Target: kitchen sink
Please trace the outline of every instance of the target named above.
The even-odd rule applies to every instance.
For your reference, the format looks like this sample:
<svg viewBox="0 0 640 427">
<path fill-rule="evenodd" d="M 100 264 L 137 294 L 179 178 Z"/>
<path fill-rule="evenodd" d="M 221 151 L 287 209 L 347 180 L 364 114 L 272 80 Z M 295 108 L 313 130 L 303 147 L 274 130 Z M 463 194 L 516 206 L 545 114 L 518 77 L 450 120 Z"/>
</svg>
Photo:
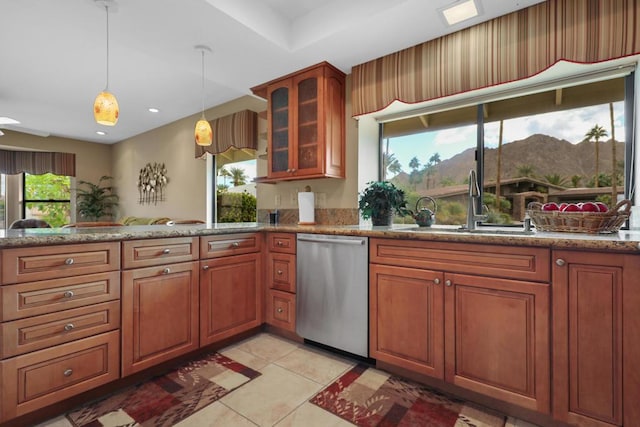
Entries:
<svg viewBox="0 0 640 427">
<path fill-rule="evenodd" d="M 392 231 L 427 233 L 456 233 L 479 234 L 517 235 L 534 235 L 535 231 L 517 227 L 481 226 L 473 230 L 469 230 L 455 225 L 434 225 L 430 227 L 394 227 Z"/>
</svg>

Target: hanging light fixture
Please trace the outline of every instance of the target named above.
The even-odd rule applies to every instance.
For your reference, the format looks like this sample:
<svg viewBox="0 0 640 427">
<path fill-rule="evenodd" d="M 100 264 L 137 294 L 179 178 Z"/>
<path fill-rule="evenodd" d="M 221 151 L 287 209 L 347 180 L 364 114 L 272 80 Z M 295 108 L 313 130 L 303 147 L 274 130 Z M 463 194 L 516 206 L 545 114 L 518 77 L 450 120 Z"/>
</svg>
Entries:
<svg viewBox="0 0 640 427">
<path fill-rule="evenodd" d="M 106 86 L 104 90 L 98 94 L 94 102 L 94 116 L 97 123 L 102 125 L 113 126 L 117 123 L 119 115 L 119 107 L 115 96 L 109 92 L 109 5 L 113 4 L 114 0 L 95 0 L 99 6 L 104 6 L 106 14 Z"/>
<path fill-rule="evenodd" d="M 206 119 L 204 113 L 205 80 L 204 67 L 204 59 L 205 51 L 212 52 L 210 47 L 203 45 L 198 45 L 194 48 L 201 51 L 202 65 L 202 115 L 200 120 L 196 123 L 195 130 L 195 143 L 202 146 L 208 146 L 212 144 L 212 129 L 209 122 Z"/>
</svg>

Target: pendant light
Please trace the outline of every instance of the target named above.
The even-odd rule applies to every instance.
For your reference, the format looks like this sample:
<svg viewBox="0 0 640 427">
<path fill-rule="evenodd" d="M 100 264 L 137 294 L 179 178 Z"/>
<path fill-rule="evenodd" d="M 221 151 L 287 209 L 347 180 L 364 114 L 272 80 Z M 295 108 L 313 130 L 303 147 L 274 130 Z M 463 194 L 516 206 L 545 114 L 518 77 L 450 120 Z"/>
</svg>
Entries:
<svg viewBox="0 0 640 427">
<path fill-rule="evenodd" d="M 204 65 L 204 59 L 205 51 L 212 52 L 210 47 L 203 45 L 198 45 L 194 48 L 201 51 L 202 65 L 202 115 L 200 120 L 196 123 L 195 130 L 195 141 L 197 145 L 204 146 L 208 146 L 212 144 L 212 129 L 209 122 L 206 119 L 204 113 L 205 80 Z"/>
<path fill-rule="evenodd" d="M 104 6 L 106 14 L 106 86 L 104 90 L 98 94 L 94 102 L 94 116 L 97 123 L 108 126 L 113 126 L 117 123 L 119 115 L 119 107 L 115 96 L 109 92 L 109 5 L 114 3 L 113 0 L 95 0 L 99 6 Z"/>
</svg>

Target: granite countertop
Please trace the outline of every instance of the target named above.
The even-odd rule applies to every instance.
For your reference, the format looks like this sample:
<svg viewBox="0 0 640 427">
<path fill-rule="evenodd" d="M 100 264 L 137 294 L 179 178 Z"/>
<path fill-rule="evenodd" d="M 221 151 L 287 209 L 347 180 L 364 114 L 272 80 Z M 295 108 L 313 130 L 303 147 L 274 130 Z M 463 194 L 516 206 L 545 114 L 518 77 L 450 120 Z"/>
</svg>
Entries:
<svg viewBox="0 0 640 427">
<path fill-rule="evenodd" d="M 621 231 L 613 234 L 596 234 L 535 232 L 525 233 L 518 229 L 484 229 L 480 232 L 461 231 L 452 226 L 435 226 L 427 228 L 420 228 L 415 225 L 395 225 L 391 227 L 378 227 L 354 225 L 343 226 L 331 225 L 302 226 L 294 224 L 273 225 L 258 223 L 223 223 L 219 224 L 183 225 L 130 226 L 114 227 L 33 229 L 0 231 L 0 248 L 60 244 L 190 236 L 198 236 L 256 231 L 269 231 L 360 236 L 446 242 L 479 243 L 519 246 L 533 246 L 563 249 L 585 249 L 630 252 L 640 253 L 640 230 Z"/>
</svg>

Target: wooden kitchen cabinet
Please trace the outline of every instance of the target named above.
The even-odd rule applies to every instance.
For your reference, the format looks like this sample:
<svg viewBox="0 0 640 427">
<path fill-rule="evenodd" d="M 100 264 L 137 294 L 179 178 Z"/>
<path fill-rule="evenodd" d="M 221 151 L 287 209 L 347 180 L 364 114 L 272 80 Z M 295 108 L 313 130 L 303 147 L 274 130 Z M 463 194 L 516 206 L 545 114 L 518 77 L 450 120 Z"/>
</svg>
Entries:
<svg viewBox="0 0 640 427">
<path fill-rule="evenodd" d="M 296 328 L 296 262 L 296 233 L 267 233 L 267 240 L 268 250 L 266 256 L 267 261 L 266 276 L 266 323 L 286 331 L 295 332 Z"/>
<path fill-rule="evenodd" d="M 370 271 L 369 303 L 370 307 L 370 357 L 440 379 L 444 379 L 444 298 L 443 273 L 428 270 L 371 264 Z"/>
<path fill-rule="evenodd" d="M 328 63 L 324 62 L 253 88 L 253 93 L 268 100 L 267 120 L 268 124 L 268 175 L 262 182 L 326 177 L 345 178 L 345 74 Z"/>
<path fill-rule="evenodd" d="M 219 236 L 202 236 L 200 243 L 202 257 L 207 259 L 200 260 L 200 346 L 208 345 L 260 326 L 263 321 L 263 307 L 264 303 L 262 279 L 263 271 L 263 256 L 261 251 L 263 244 L 263 233 L 239 233 Z"/>
<path fill-rule="evenodd" d="M 550 316 L 549 251 L 537 248 L 378 239 L 370 239 L 370 354 L 376 359 L 423 374 L 429 375 L 482 394 L 540 412 L 550 413 Z"/>
<path fill-rule="evenodd" d="M 198 261 L 168 264 L 122 271 L 122 371 L 124 376 L 140 371 L 198 348 L 199 344 L 198 324 L 199 298 Z"/>
<path fill-rule="evenodd" d="M 640 370 L 638 366 L 640 359 L 640 287 L 637 282 L 640 275 L 640 257 L 636 255 L 595 253 L 563 250 L 553 251 L 553 361 L 554 383 L 553 413 L 555 418 L 571 424 L 594 426 L 625 426 L 640 425 Z"/>
</svg>

